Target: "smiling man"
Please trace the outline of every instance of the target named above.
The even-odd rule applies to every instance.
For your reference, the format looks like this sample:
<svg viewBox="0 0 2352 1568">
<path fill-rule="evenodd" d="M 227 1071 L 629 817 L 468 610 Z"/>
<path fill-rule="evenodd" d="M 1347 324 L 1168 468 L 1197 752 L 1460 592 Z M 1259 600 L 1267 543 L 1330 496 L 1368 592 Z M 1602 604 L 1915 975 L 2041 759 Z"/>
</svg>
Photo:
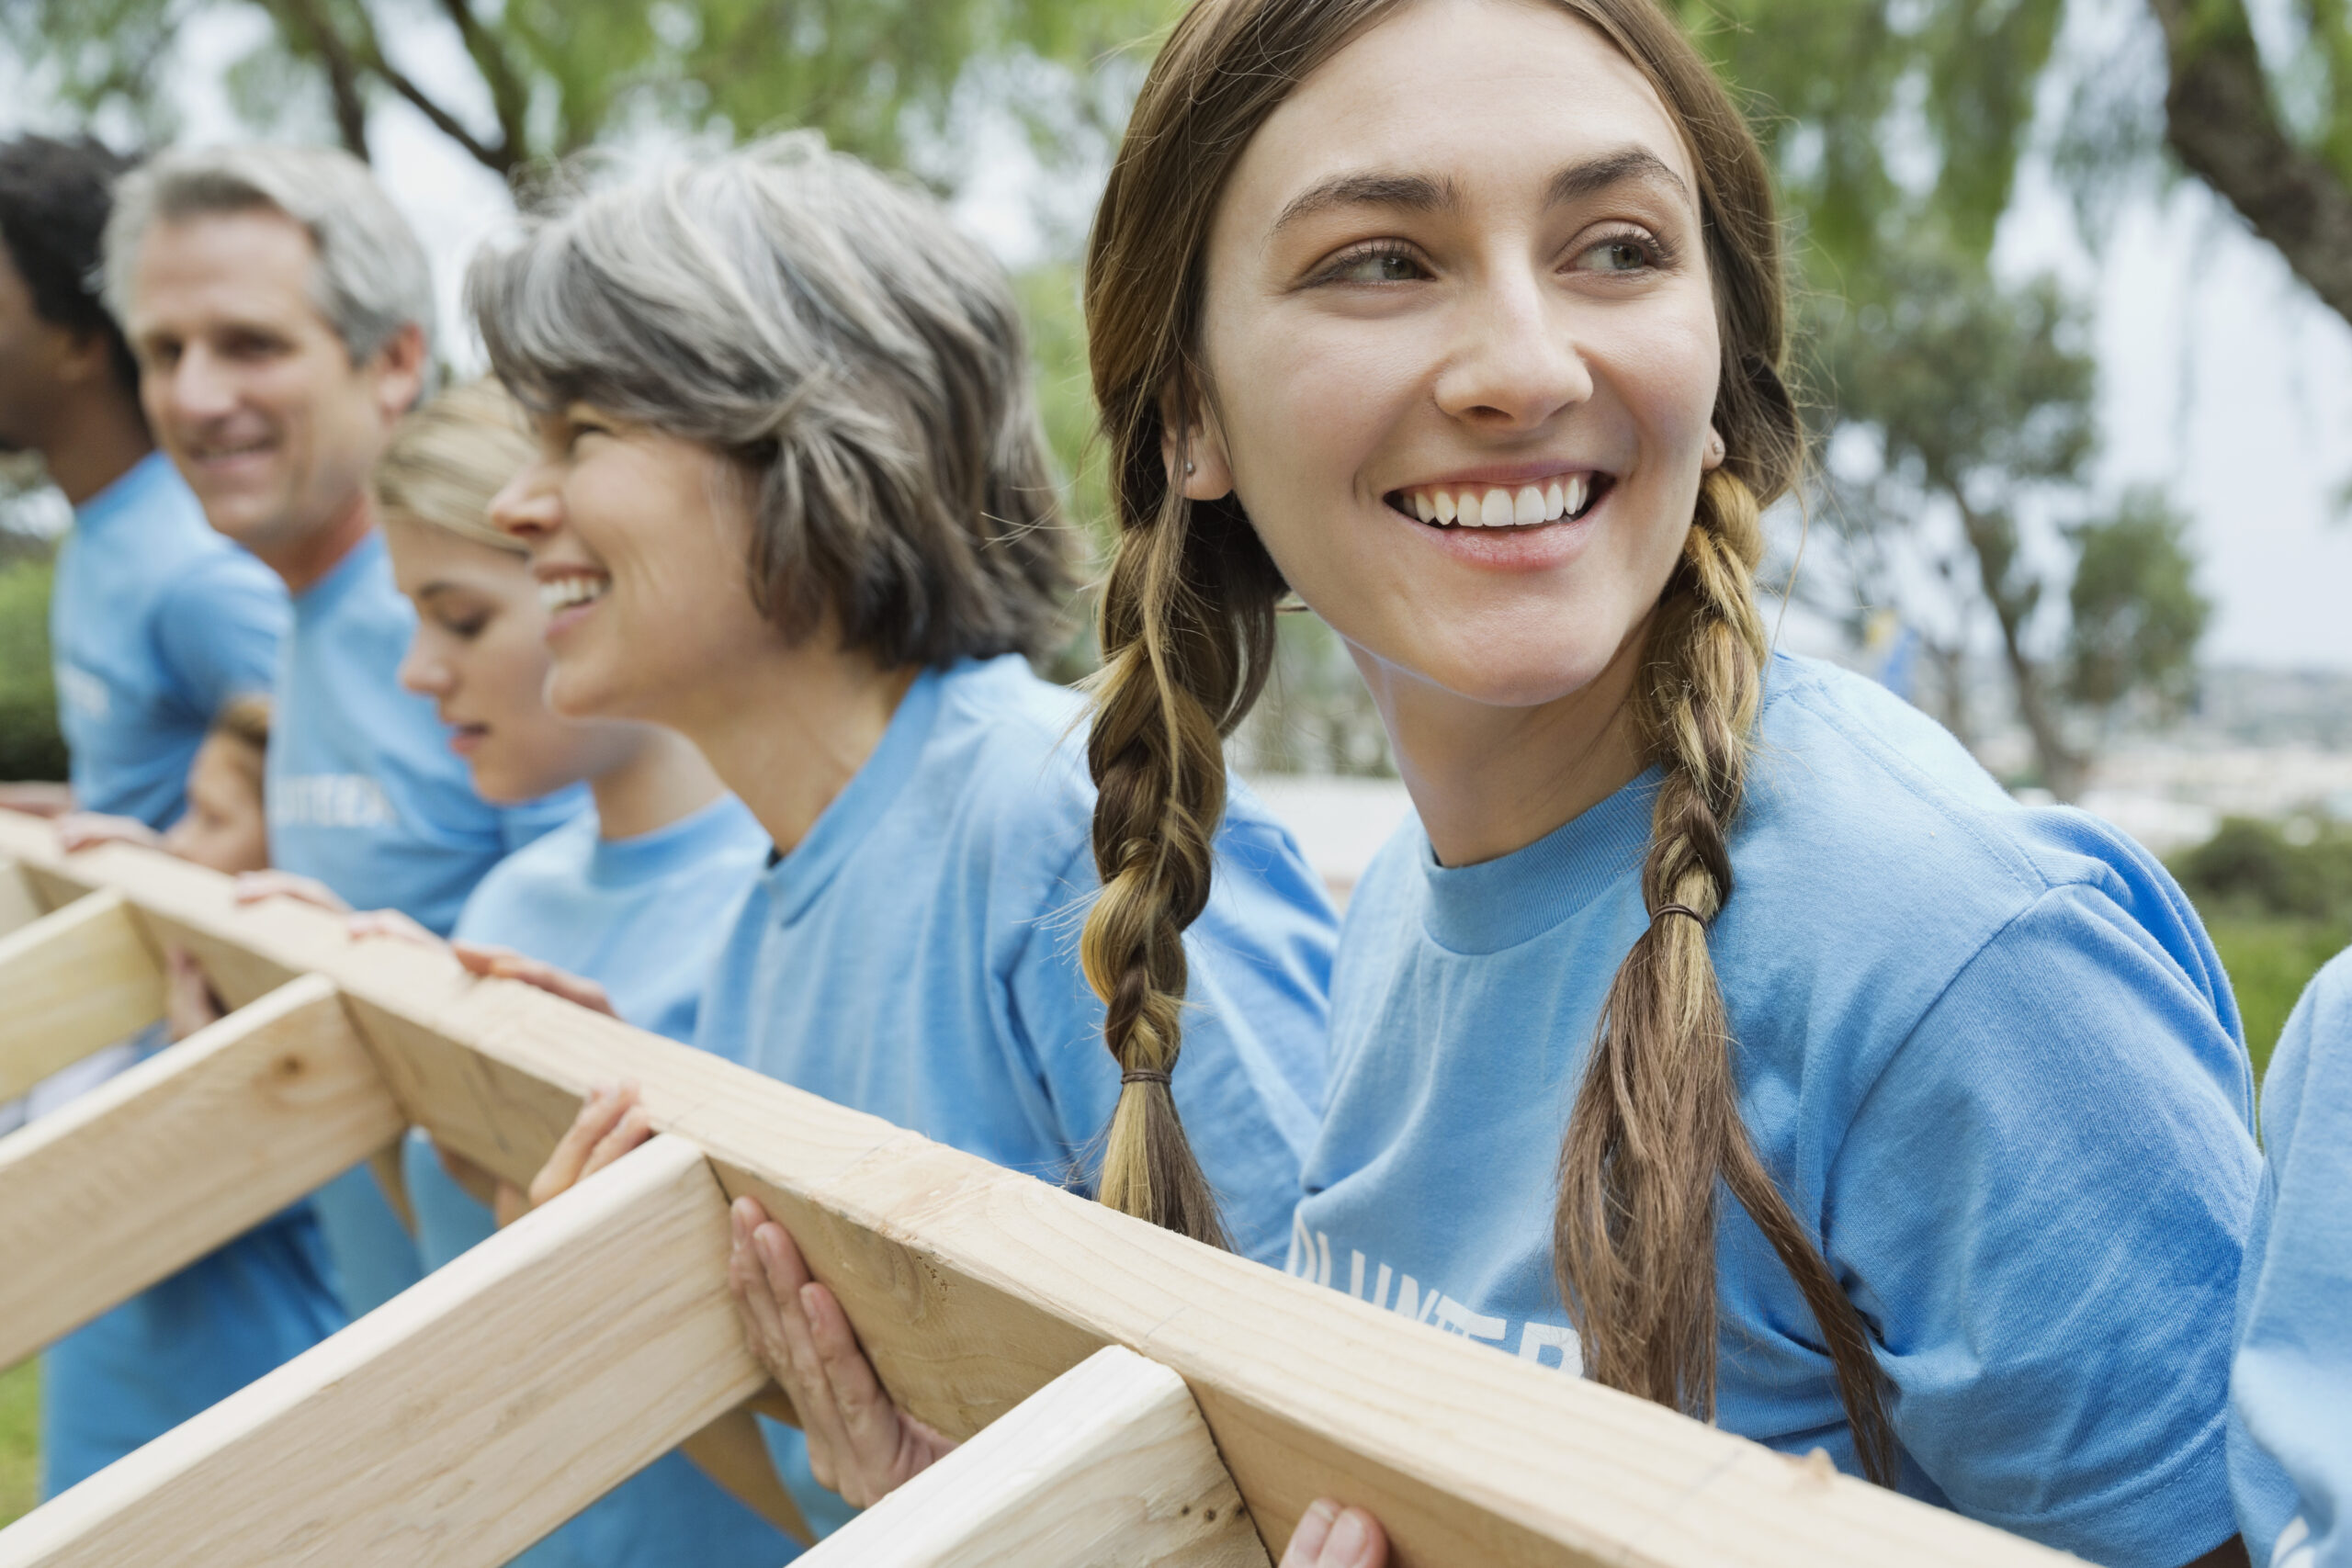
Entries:
<svg viewBox="0 0 2352 1568">
<path fill-rule="evenodd" d="M 105 290 L 140 363 L 142 406 L 158 440 L 200 501 L 212 525 L 274 569 L 293 596 L 294 621 L 277 679 L 278 709 L 266 780 L 272 863 L 362 908 L 394 908 L 444 934 L 476 881 L 500 858 L 579 810 L 579 791 L 506 809 L 481 802 L 429 702 L 400 688 L 396 673 L 414 626 L 413 611 L 396 590 L 378 526 L 368 477 L 396 423 L 421 398 L 430 375 L 431 278 L 423 249 L 363 164 L 338 151 L 253 146 L 164 153 L 123 182 L 106 236 Z M 351 1314 L 368 1311 L 418 1278 L 415 1252 L 364 1168 L 324 1188 L 316 1201 Z"/>
</svg>

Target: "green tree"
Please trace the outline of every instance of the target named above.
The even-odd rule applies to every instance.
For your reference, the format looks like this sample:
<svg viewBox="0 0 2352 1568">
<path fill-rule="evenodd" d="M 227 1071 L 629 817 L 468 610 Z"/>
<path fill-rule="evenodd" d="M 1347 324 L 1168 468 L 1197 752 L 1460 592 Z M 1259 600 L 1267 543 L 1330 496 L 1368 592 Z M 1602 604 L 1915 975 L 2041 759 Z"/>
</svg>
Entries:
<svg viewBox="0 0 2352 1568">
<path fill-rule="evenodd" d="M 2195 652 L 2211 615 L 2212 604 L 2196 586 L 2194 559 L 2185 538 L 2189 521 L 2157 491 L 2143 488 L 2128 492 L 2112 514 L 2084 521 L 2066 531 L 2078 555 L 2068 595 L 2071 618 L 2065 661 L 2065 692 L 2074 702 L 2095 713 L 2109 714 L 2135 696 L 2145 696 L 2164 716 L 2176 716 L 2186 708 L 2195 693 Z"/>
</svg>

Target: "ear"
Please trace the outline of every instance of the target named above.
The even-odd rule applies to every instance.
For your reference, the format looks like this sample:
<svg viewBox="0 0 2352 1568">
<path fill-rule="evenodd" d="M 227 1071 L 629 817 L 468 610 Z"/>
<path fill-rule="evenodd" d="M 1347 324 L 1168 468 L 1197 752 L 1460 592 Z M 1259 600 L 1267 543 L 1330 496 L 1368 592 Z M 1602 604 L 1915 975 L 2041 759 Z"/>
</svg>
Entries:
<svg viewBox="0 0 2352 1568">
<path fill-rule="evenodd" d="M 1170 483 L 1177 485 L 1189 501 L 1215 501 L 1231 493 L 1235 487 L 1229 453 L 1214 410 L 1204 399 L 1193 399 L 1189 409 L 1176 389 L 1170 388 L 1161 400 L 1163 457 Z"/>
<path fill-rule="evenodd" d="M 60 350 L 51 367 L 56 379 L 71 384 L 78 384 L 113 378 L 114 370 L 110 341 L 102 332 L 70 333 L 61 328 L 59 332 Z"/>
<path fill-rule="evenodd" d="M 1702 472 L 1713 471 L 1721 466 L 1725 459 L 1727 450 L 1725 441 L 1716 427 L 1711 423 L 1707 433 L 1702 459 Z"/>
<path fill-rule="evenodd" d="M 417 323 L 406 322 L 377 351 L 370 364 L 379 412 L 387 425 L 397 420 L 417 403 L 425 381 L 426 354 L 424 333 Z"/>
</svg>

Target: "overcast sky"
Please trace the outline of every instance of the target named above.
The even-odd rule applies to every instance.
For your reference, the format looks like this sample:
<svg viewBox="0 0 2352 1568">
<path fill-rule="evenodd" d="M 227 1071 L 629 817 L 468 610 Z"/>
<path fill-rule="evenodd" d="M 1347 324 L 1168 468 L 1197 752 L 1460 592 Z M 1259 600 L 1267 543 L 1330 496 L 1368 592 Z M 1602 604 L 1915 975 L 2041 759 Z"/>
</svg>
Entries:
<svg viewBox="0 0 2352 1568">
<path fill-rule="evenodd" d="M 2194 517 L 2205 585 L 2219 605 L 2206 651 L 2213 660 L 2352 669 L 2352 521 L 2336 522 L 2334 497 L 2352 487 L 2352 328 L 2324 308 L 2202 187 L 2191 183 L 2126 207 L 2093 257 L 2081 243 L 2068 202 L 2031 169 L 2001 232 L 1996 261 L 2012 275 L 2054 266 L 2096 299 L 2103 435 L 2102 487 L 2161 479 Z M 397 102 L 378 109 L 369 127 L 378 167 L 394 198 L 413 220 L 435 262 L 454 357 L 478 361 L 478 351 L 456 331 L 458 278 L 475 247 L 512 212 L 502 184 Z M 960 217 L 1013 265 L 1035 258 L 1026 152 L 1010 133 L 986 136 Z M 260 16 L 209 13 L 187 37 L 177 90 L 188 141 L 219 141 L 239 133 L 220 89 L 220 73 L 247 47 Z M 6 59 L 0 59 L 0 129 L 59 123 Z M 433 59 L 442 40 L 420 36 L 405 50 L 415 74 L 447 79 Z"/>
</svg>

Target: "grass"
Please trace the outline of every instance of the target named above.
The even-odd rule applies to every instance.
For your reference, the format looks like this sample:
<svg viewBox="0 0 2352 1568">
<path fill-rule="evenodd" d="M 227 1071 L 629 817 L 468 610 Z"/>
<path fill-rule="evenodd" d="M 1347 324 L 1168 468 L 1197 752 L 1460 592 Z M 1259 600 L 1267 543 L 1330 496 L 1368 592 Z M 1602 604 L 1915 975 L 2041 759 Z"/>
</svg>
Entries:
<svg viewBox="0 0 2352 1568">
<path fill-rule="evenodd" d="M 0 1526 L 29 1510 L 35 1502 L 38 1483 L 38 1361 L 29 1359 L 0 1373 Z"/>
<path fill-rule="evenodd" d="M 2346 944 L 2348 932 L 2330 922 L 2253 916 L 2221 916 L 2207 925 L 2232 980 L 2245 1022 L 2246 1034 L 2258 1077 L 2298 997 L 2315 971 Z M 35 1502 L 38 1474 L 38 1363 L 29 1360 L 0 1374 L 0 1526 L 28 1511 Z"/>
</svg>

